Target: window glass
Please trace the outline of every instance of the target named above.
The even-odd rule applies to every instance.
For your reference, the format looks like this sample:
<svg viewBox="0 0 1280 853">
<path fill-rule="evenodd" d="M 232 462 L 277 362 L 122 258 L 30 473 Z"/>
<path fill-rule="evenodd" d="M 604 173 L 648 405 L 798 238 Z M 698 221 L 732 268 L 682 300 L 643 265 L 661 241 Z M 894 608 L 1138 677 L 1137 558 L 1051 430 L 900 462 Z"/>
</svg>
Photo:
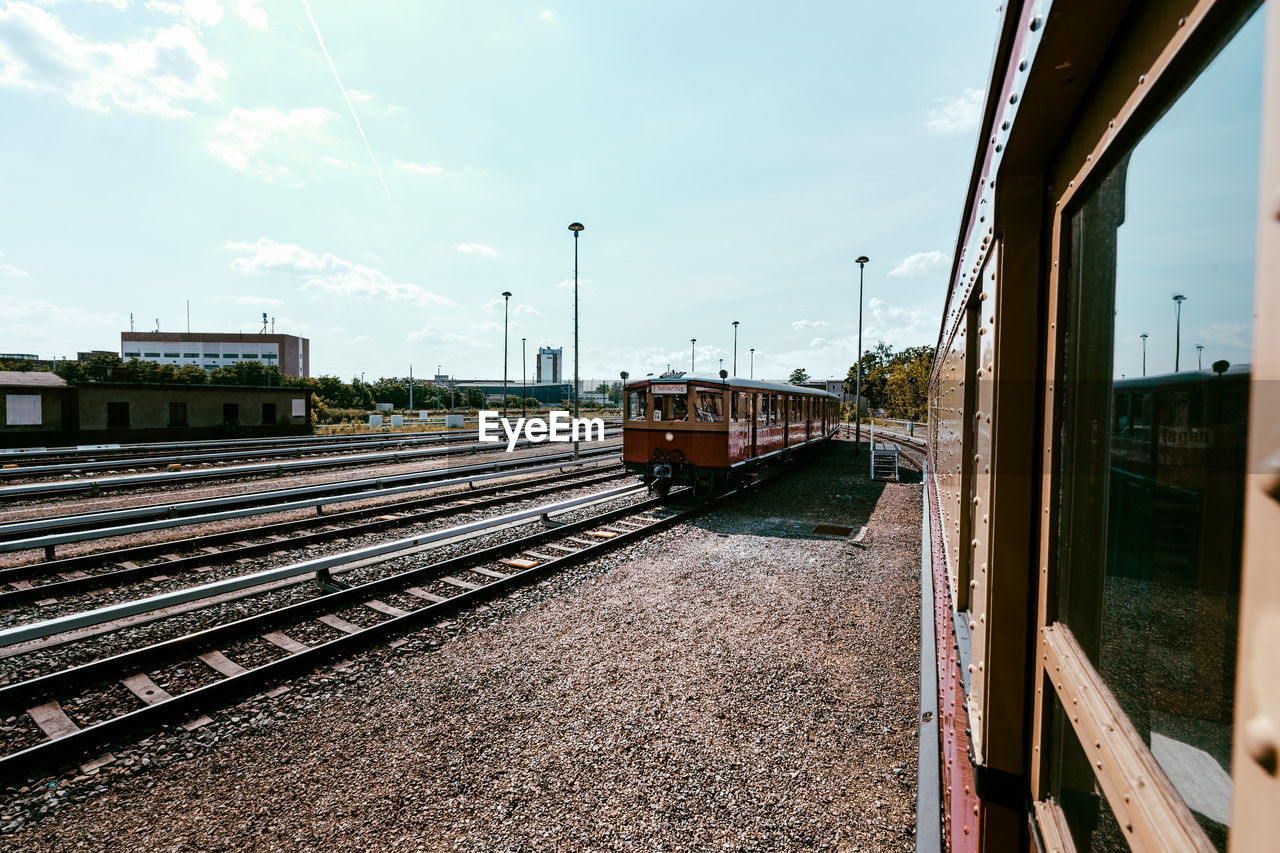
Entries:
<svg viewBox="0 0 1280 853">
<path fill-rule="evenodd" d="M 695 392 L 696 418 L 697 422 L 712 423 L 723 422 L 722 408 L 723 392 L 700 389 Z"/>
<path fill-rule="evenodd" d="M 739 418 L 739 413 L 741 410 L 741 400 L 742 396 L 741 392 L 730 392 L 730 416 L 731 420 L 736 422 Z"/>
<path fill-rule="evenodd" d="M 647 393 L 642 391 L 633 391 L 628 394 L 627 403 L 628 407 L 629 419 L 635 421 L 644 421 L 647 417 Z"/>
<path fill-rule="evenodd" d="M 1133 148 L 1099 179 L 1070 219 L 1070 286 L 1066 316 L 1059 544 L 1059 617 L 1067 623 L 1197 820 L 1221 849 L 1230 813 L 1230 763 L 1243 527 L 1260 127 L 1262 16 L 1256 13 Z"/>
<path fill-rule="evenodd" d="M 668 397 L 670 414 L 669 419 L 675 421 L 686 421 L 688 418 L 688 401 L 687 394 L 677 394 Z"/>
</svg>

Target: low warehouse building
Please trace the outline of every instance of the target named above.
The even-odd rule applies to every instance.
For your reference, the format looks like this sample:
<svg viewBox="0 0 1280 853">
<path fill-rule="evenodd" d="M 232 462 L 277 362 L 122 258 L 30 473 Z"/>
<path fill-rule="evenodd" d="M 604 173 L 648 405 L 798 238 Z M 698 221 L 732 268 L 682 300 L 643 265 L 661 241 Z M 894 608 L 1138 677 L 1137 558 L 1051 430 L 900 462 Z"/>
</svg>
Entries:
<svg viewBox="0 0 1280 853">
<path fill-rule="evenodd" d="M 109 382 L 69 385 L 52 373 L 0 372 L 0 393 L 5 397 L 5 419 L 0 431 L 0 446 L 15 447 L 184 440 L 191 439 L 309 434 L 311 430 L 310 391 L 302 388 L 184 385 L 155 385 Z"/>
</svg>

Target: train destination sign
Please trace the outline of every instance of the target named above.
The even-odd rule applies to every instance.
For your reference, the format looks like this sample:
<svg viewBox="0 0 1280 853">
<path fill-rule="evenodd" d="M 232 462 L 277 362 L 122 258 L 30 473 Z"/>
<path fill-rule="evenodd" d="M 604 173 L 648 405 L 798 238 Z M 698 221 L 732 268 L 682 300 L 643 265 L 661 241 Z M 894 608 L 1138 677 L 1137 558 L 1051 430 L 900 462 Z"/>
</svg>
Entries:
<svg viewBox="0 0 1280 853">
<path fill-rule="evenodd" d="M 651 386 L 652 393 L 656 395 L 667 394 L 684 394 L 687 390 L 687 384 L 679 383 L 681 384 L 655 384 Z"/>
</svg>

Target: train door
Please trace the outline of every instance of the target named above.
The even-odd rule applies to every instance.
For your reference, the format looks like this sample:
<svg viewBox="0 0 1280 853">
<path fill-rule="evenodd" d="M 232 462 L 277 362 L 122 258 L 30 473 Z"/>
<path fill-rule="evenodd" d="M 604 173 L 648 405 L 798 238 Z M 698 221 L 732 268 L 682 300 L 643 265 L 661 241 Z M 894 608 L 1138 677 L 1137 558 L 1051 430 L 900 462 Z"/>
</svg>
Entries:
<svg viewBox="0 0 1280 853">
<path fill-rule="evenodd" d="M 758 455 L 757 448 L 757 428 L 759 404 L 759 394 L 750 393 L 745 396 L 748 402 L 747 413 L 749 428 L 750 457 L 754 458 Z"/>
</svg>

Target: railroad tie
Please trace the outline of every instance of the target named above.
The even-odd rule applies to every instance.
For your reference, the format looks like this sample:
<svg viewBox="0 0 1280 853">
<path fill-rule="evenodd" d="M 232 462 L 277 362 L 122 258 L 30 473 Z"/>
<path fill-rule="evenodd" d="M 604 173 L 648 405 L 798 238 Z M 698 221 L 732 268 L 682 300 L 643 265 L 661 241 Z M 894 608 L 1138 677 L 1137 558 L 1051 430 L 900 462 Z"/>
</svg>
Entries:
<svg viewBox="0 0 1280 853">
<path fill-rule="evenodd" d="M 469 570 L 482 575 L 498 579 L 504 579 L 511 576 L 508 574 L 480 567 L 474 567 Z M 535 560 L 531 565 L 538 565 Z"/>
<path fill-rule="evenodd" d="M 78 732 L 79 728 L 65 713 L 59 703 L 55 700 L 27 710 L 28 714 L 40 729 L 51 741 Z"/>
<path fill-rule="evenodd" d="M 577 553 L 581 549 L 555 544 L 547 544 L 546 547 L 569 554 Z M 587 545 L 591 543 L 583 543 Z"/>
<path fill-rule="evenodd" d="M 538 560 L 524 557 L 511 557 L 509 558 L 500 558 L 497 562 L 520 569 L 526 569 L 534 567 L 540 564 Z M 490 573 L 480 569 L 472 569 L 482 574 L 488 574 Z M 506 575 L 497 575 L 500 577 L 506 577 Z"/>
<path fill-rule="evenodd" d="M 120 682 L 146 704 L 153 705 L 170 699 L 173 697 L 160 687 L 148 676 L 144 673 L 139 673 L 125 679 Z"/>
<path fill-rule="evenodd" d="M 615 531 L 605 530 L 600 530 L 598 531 L 591 531 L 588 535 L 601 539 L 612 539 L 619 535 L 619 533 Z"/>
<path fill-rule="evenodd" d="M 537 559 L 543 561 L 551 561 L 559 558 L 558 556 L 532 551 L 526 551 L 525 553 L 528 557 Z"/>
<path fill-rule="evenodd" d="M 567 537 L 567 541 L 575 543 L 583 546 L 588 547 L 595 545 L 596 543 L 586 540 L 575 537 Z"/>
<path fill-rule="evenodd" d="M 330 627 L 342 632 L 349 634 L 357 633 L 362 630 L 360 627 L 334 614 L 326 614 L 319 617 L 318 621 Z"/>
<path fill-rule="evenodd" d="M 463 589 L 470 590 L 480 589 L 480 585 L 471 583 L 452 576 L 445 576 L 440 578 L 440 580 L 446 583 Z"/>
<path fill-rule="evenodd" d="M 364 606 L 376 611 L 392 617 L 400 617 L 408 614 L 408 611 L 399 608 L 385 603 L 379 600 L 375 599 L 363 603 Z"/>
<path fill-rule="evenodd" d="M 307 646 L 281 632 L 277 631 L 262 635 L 262 638 L 291 654 L 307 650 Z"/>
<path fill-rule="evenodd" d="M 409 594 L 421 599 L 437 603 L 442 602 L 447 600 L 447 598 L 428 592 L 417 587 L 411 587 L 404 590 Z"/>
<path fill-rule="evenodd" d="M 214 650 L 196 656 L 200 660 L 221 674 L 227 677 L 232 677 L 247 671 L 246 668 L 228 659 L 221 651 Z"/>
</svg>

